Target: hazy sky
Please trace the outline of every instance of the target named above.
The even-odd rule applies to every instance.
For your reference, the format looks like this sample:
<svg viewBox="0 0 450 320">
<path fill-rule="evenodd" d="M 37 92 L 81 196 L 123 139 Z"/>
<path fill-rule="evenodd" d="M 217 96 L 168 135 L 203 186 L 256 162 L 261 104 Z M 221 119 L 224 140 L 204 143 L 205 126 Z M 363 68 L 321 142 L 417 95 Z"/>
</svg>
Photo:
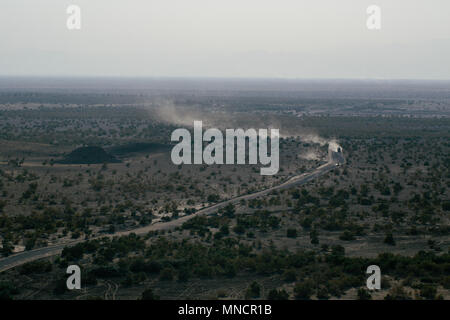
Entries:
<svg viewBox="0 0 450 320">
<path fill-rule="evenodd" d="M 450 0 L 444 0 L 264 0 L 4 0 L 0 0 L 0 75 L 103 76 L 239 77 L 332 78 L 379 78 L 450 79 Z M 81 6 L 82 30 L 70 31 L 66 28 L 67 8 L 71 3 Z M 381 7 L 381 31 L 371 31 L 366 28 L 366 9 L 371 3 Z"/>
</svg>

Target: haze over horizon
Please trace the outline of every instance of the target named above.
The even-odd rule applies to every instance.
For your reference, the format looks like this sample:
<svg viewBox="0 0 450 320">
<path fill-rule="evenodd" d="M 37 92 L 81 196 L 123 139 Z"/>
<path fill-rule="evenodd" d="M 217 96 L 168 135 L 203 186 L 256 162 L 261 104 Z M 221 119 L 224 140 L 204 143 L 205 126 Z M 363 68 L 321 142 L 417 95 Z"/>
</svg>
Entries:
<svg viewBox="0 0 450 320">
<path fill-rule="evenodd" d="M 327 0 L 318 3 L 289 0 L 278 2 L 268 0 L 228 1 L 194 0 L 190 1 L 134 0 L 129 1 L 41 0 L 38 7 L 32 0 L 3 0 L 0 12 L 0 76 L 95 77 L 158 77 L 324 79 L 425 79 L 450 80 L 450 26 L 447 20 L 450 2 L 442 0 L 423 1 L 415 0 L 387 1 L 348 0 L 343 3 Z M 373 3 L 381 7 L 381 30 L 375 31 L 366 29 L 367 7 Z M 81 7 L 81 30 L 70 31 L 66 28 L 67 8 L 71 3 Z"/>
</svg>

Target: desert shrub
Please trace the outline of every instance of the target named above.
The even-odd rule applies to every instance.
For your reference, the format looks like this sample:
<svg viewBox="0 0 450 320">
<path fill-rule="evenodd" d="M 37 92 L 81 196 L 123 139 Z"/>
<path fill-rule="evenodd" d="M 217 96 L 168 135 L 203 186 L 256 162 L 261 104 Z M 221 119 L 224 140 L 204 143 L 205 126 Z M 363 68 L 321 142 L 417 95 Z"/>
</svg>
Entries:
<svg viewBox="0 0 450 320">
<path fill-rule="evenodd" d="M 291 282 L 296 281 L 297 277 L 295 269 L 287 269 L 289 270 L 285 270 L 283 274 L 283 280 L 289 282 Z"/>
<path fill-rule="evenodd" d="M 152 289 L 147 289 L 142 293 L 141 298 L 141 300 L 159 300 L 159 296 L 155 294 L 154 294 Z"/>
<path fill-rule="evenodd" d="M 256 298 L 260 297 L 261 292 L 261 288 L 259 284 L 256 281 L 252 282 L 246 292 L 246 298 Z"/>
<path fill-rule="evenodd" d="M 314 291 L 314 286 L 312 282 L 310 281 L 303 281 L 305 282 L 298 283 L 295 285 L 294 290 L 295 298 L 298 299 L 305 300 L 309 300 Z"/>
<path fill-rule="evenodd" d="M 297 236 L 297 230 L 295 229 L 287 229 L 287 237 L 290 238 L 296 238 Z"/>
<path fill-rule="evenodd" d="M 288 293 L 284 290 L 279 290 L 273 289 L 269 291 L 267 298 L 269 300 L 288 300 L 289 298 L 289 297 Z"/>
<path fill-rule="evenodd" d="M 19 268 L 19 273 L 23 275 L 27 275 L 35 273 L 44 273 L 49 272 L 52 270 L 52 266 L 51 262 L 43 260 L 39 260 L 37 261 L 29 262 L 23 265 Z"/>
<path fill-rule="evenodd" d="M 88 272 L 92 274 L 90 276 L 96 277 L 99 278 L 106 278 L 119 277 L 122 275 L 115 267 L 111 266 L 102 266 L 95 268 Z"/>
<path fill-rule="evenodd" d="M 384 241 L 384 243 L 391 245 L 396 245 L 396 243 L 392 233 L 388 233 L 385 238 Z"/>
<path fill-rule="evenodd" d="M 363 288 L 359 288 L 357 293 L 359 301 L 360 300 L 369 300 L 371 299 L 371 295 L 370 293 L 367 289 Z"/>
<path fill-rule="evenodd" d="M 388 295 L 386 295 L 384 299 L 387 300 L 410 300 L 411 298 L 404 289 L 403 286 L 399 285 L 394 285 L 389 291 Z"/>
<path fill-rule="evenodd" d="M 12 282 L 0 282 L 0 300 L 13 300 L 13 295 L 17 294 L 20 292 L 19 291 Z"/>
<path fill-rule="evenodd" d="M 355 240 L 355 238 L 352 232 L 348 231 L 349 230 L 345 230 L 339 237 L 340 240 L 346 241 L 350 241 Z"/>
<path fill-rule="evenodd" d="M 420 296 L 426 299 L 432 300 L 436 298 L 437 292 L 437 290 L 435 286 L 426 284 L 428 285 L 423 285 L 420 290 Z"/>
<path fill-rule="evenodd" d="M 174 276 L 174 272 L 173 268 L 169 267 L 167 267 L 163 269 L 162 270 L 160 273 L 160 280 L 165 281 L 169 281 L 173 280 Z"/>
<path fill-rule="evenodd" d="M 328 300 L 330 297 L 329 291 L 328 291 L 327 287 L 324 286 L 320 286 L 317 290 L 317 298 L 320 300 Z"/>
</svg>

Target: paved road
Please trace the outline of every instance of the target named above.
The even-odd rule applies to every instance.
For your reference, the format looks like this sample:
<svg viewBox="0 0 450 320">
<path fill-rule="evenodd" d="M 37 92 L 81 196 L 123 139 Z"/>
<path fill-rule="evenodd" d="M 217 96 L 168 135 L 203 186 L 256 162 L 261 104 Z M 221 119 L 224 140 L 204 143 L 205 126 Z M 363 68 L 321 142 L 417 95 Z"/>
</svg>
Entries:
<svg viewBox="0 0 450 320">
<path fill-rule="evenodd" d="M 240 196 L 227 200 L 206 208 L 199 210 L 193 214 L 181 217 L 177 219 L 167 222 L 160 222 L 147 226 L 125 231 L 116 232 L 116 233 L 99 237 L 108 237 L 128 235 L 132 233 L 139 235 L 147 234 L 149 231 L 164 230 L 172 229 L 181 225 L 188 220 L 196 216 L 207 215 L 215 212 L 219 209 L 229 204 L 237 203 L 244 199 L 247 200 L 263 196 L 275 190 L 285 189 L 304 184 L 324 174 L 333 169 L 338 165 L 344 164 L 345 160 L 342 153 L 329 151 L 329 161 L 325 164 L 308 173 L 292 177 L 279 185 L 254 193 Z M 0 260 L 0 272 L 2 272 L 25 263 L 46 257 L 56 255 L 61 253 L 64 247 L 76 244 L 85 240 L 80 240 L 62 244 L 26 251 L 9 256 Z"/>
</svg>

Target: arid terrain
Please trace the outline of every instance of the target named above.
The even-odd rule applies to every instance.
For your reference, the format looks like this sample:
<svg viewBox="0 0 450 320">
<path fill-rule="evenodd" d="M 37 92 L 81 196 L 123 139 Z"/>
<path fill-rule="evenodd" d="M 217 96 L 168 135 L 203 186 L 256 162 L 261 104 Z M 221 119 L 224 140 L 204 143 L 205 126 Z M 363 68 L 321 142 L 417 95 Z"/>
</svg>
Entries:
<svg viewBox="0 0 450 320">
<path fill-rule="evenodd" d="M 299 83 L 230 82 L 205 84 L 201 81 L 164 83 L 155 80 L 140 85 L 139 89 L 124 86 L 119 91 L 100 87 L 80 90 L 50 89 L 0 88 L 0 239 L 2 260 L 21 252 L 70 243 L 61 253 L 26 263 L 0 273 L 0 298 L 5 299 L 402 299 L 450 299 L 450 83 L 355 83 L 351 82 Z M 193 120 L 201 120 L 206 128 L 278 128 L 280 132 L 280 170 L 275 176 L 260 175 L 260 165 L 173 165 L 170 155 L 173 144 L 169 137 L 177 127 L 192 130 Z M 279 185 L 291 177 L 310 172 L 328 161 L 328 149 L 335 145 L 340 146 L 346 162 L 300 186 L 274 191 L 264 196 L 225 206 L 208 215 L 194 217 L 175 228 L 138 235 L 121 233 L 141 227 L 166 223 L 223 201 Z M 66 267 L 73 264 L 80 265 L 82 272 L 82 289 L 70 291 L 66 288 Z M 369 291 L 366 287 L 366 268 L 378 264 L 382 273 L 381 290 Z"/>
</svg>

